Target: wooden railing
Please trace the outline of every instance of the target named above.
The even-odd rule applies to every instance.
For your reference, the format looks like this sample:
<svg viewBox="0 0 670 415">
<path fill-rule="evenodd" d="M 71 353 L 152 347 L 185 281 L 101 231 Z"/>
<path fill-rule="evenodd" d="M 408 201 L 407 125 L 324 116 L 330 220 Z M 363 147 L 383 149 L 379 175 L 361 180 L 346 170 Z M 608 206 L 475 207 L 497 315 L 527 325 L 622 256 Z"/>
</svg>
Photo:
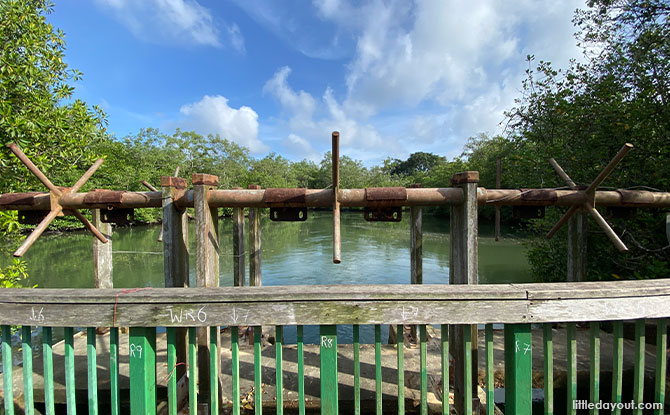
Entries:
<svg viewBox="0 0 670 415">
<path fill-rule="evenodd" d="M 271 287 L 120 289 L 0 289 L 0 323 L 2 327 L 3 386 L 6 414 L 13 414 L 13 377 L 22 374 L 12 370 L 10 325 L 22 326 L 23 397 L 27 414 L 33 411 L 33 380 L 31 331 L 34 326 L 43 327 L 42 343 L 45 413 L 54 413 L 52 327 L 66 327 L 64 334 L 65 378 L 68 413 L 75 413 L 73 327 L 87 327 L 88 399 L 90 414 L 98 413 L 96 328 L 110 327 L 109 343 L 111 412 L 118 415 L 120 406 L 118 366 L 121 358 L 129 358 L 131 414 L 151 414 L 156 412 L 156 327 L 167 327 L 168 414 L 178 413 L 177 376 L 172 376 L 178 367 L 177 346 L 181 338 L 187 343 L 188 359 L 179 369 L 188 373 L 189 414 L 197 413 L 198 382 L 196 359 L 210 358 L 209 407 L 214 415 L 220 408 L 219 382 L 221 349 L 216 340 L 221 326 L 231 326 L 232 410 L 237 415 L 241 411 L 238 326 L 254 326 L 254 347 L 255 413 L 261 414 L 261 326 L 276 326 L 276 413 L 282 413 L 284 393 L 282 372 L 283 326 L 297 326 L 298 412 L 305 413 L 303 325 L 320 325 L 320 364 L 321 410 L 325 415 L 338 413 L 338 356 L 337 325 L 353 325 L 354 411 L 361 412 L 360 389 L 359 325 L 375 325 L 376 413 L 382 412 L 381 325 L 420 325 L 420 413 L 427 413 L 426 326 L 440 324 L 442 413 L 449 413 L 449 339 L 462 338 L 464 354 L 463 373 L 455 377 L 460 382 L 454 386 L 456 403 L 467 414 L 473 413 L 477 374 L 473 372 L 471 346 L 473 325 L 485 325 L 486 413 L 493 414 L 493 324 L 504 324 L 506 413 L 531 414 L 532 352 L 544 354 L 545 413 L 553 414 L 553 341 L 567 341 L 567 397 L 569 413 L 575 413 L 572 403 L 577 399 L 577 358 L 575 334 L 575 322 L 590 322 L 590 401 L 597 402 L 600 396 L 600 322 L 614 321 L 612 402 L 621 402 L 623 378 L 623 320 L 635 320 L 634 402 L 644 402 L 645 321 L 657 320 L 656 358 L 654 402 L 665 402 L 667 356 L 667 324 L 670 313 L 670 278 L 666 280 L 540 284 L 466 285 L 285 286 Z M 405 413 L 403 340 L 400 334 L 397 346 L 397 412 Z M 199 355 L 195 327 L 210 327 L 209 356 Z M 531 325 L 543 325 L 543 351 L 532 351 Z M 120 356 L 119 327 L 129 327 L 128 356 Z M 552 339 L 552 323 L 567 323 L 567 339 Z"/>
</svg>

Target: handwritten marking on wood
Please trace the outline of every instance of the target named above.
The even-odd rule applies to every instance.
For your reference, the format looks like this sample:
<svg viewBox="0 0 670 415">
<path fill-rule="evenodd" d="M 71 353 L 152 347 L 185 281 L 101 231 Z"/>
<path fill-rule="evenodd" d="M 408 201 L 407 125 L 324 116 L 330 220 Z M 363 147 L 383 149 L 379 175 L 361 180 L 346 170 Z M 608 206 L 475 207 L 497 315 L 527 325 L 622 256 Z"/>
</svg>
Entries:
<svg viewBox="0 0 670 415">
<path fill-rule="evenodd" d="M 412 306 L 407 307 L 403 306 L 401 314 L 403 322 L 411 318 L 416 318 L 418 315 L 419 308 Z"/>
<path fill-rule="evenodd" d="M 45 318 L 43 314 L 44 309 L 42 306 L 37 313 L 35 307 L 31 307 L 31 315 L 29 316 L 29 320 L 32 321 L 37 322 L 41 322 L 45 320 Z"/>
<path fill-rule="evenodd" d="M 129 347 L 129 357 L 133 357 L 140 358 L 142 357 L 142 346 L 139 344 L 135 344 L 131 343 Z"/>
<path fill-rule="evenodd" d="M 527 343 L 523 343 L 519 344 L 518 340 L 515 343 L 515 352 L 517 353 L 522 351 L 524 355 L 526 355 L 530 352 L 532 347 L 531 344 Z"/>
<path fill-rule="evenodd" d="M 238 309 L 234 307 L 233 306 L 232 319 L 234 323 L 237 323 L 241 320 L 241 321 L 246 323 L 248 318 L 249 312 L 248 310 L 242 309 Z"/>
<path fill-rule="evenodd" d="M 171 323 L 181 323 L 185 317 L 187 322 L 189 319 L 194 322 L 198 321 L 202 323 L 206 322 L 207 318 L 207 314 L 204 310 L 206 306 L 201 306 L 198 310 L 194 316 L 195 309 L 192 308 L 187 310 L 180 309 L 178 312 L 174 311 L 171 307 L 168 307 L 168 310 Z M 162 316 L 167 316 L 166 314 Z"/>
<path fill-rule="evenodd" d="M 333 338 L 331 338 L 327 336 L 321 336 L 321 346 L 325 348 L 332 348 L 333 346 Z"/>
</svg>

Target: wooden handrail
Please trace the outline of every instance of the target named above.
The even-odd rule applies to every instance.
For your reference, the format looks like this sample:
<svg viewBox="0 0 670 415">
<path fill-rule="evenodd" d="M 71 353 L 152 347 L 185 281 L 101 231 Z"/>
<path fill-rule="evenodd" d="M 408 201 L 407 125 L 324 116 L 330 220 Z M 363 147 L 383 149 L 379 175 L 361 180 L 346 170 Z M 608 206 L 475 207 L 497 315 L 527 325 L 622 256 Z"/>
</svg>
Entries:
<svg viewBox="0 0 670 415">
<path fill-rule="evenodd" d="M 138 327 L 177 326 L 334 324 L 457 324 L 526 323 L 617 320 L 670 317 L 670 279 L 638 281 L 477 285 L 367 285 L 188 288 L 150 288 L 135 291 L 114 289 L 0 289 L 0 324 L 59 326 L 129 326 Z"/>
</svg>

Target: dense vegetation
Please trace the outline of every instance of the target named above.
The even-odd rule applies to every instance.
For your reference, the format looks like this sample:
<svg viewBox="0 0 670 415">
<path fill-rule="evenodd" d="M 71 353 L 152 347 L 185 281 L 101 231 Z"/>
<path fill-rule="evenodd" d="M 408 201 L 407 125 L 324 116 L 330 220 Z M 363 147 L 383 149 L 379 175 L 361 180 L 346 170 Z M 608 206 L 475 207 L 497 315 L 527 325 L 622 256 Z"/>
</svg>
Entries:
<svg viewBox="0 0 670 415">
<path fill-rule="evenodd" d="M 431 153 L 415 152 L 407 160 L 387 159 L 379 166 L 368 167 L 343 155 L 341 159 L 341 185 L 344 189 L 377 186 L 404 186 L 420 182 L 426 187 L 447 186 L 453 172 L 478 169 L 482 187 L 494 187 L 496 158 L 503 158 L 503 187 L 564 187 L 546 160 L 553 156 L 578 184 L 588 184 L 626 141 L 636 146 L 604 185 L 625 188 L 641 185 L 670 192 L 670 44 L 669 5 L 664 0 L 590 0 L 585 9 L 576 12 L 574 23 L 586 57 L 566 68 L 554 68 L 551 63 L 528 57 L 529 68 L 517 104 L 507 112 L 504 136 L 478 136 L 469 139 L 461 156 L 451 160 Z M 172 175 L 178 165 L 182 178 L 199 171 L 219 175 L 221 187 L 245 186 L 326 188 L 331 185 L 330 153 L 326 153 L 319 164 L 308 160 L 293 162 L 273 153 L 259 159 L 252 157 L 247 149 L 221 137 L 200 135 L 185 131 L 166 133 L 149 127 L 121 140 L 106 133 L 104 112 L 72 98 L 73 84 L 82 74 L 64 64 L 65 36 L 45 20 L 53 5 L 46 0 L 0 0 L 0 140 L 4 143 L 16 140 L 32 160 L 58 184 L 72 184 L 98 156 L 107 160 L 86 187 L 142 190 L 142 179 L 157 185 L 161 175 Z M 589 235 L 589 278 L 594 279 L 667 277 L 670 270 L 670 248 L 663 232 L 665 218 L 661 211 L 641 210 L 629 219 L 607 218 L 632 251 L 621 256 L 592 222 Z M 529 256 L 535 272 L 548 280 L 561 280 L 565 274 L 565 229 L 551 241 L 531 237 Z M 0 152 L 0 193 L 44 189 L 4 147 Z M 552 208 L 545 219 L 521 224 L 541 236 L 563 212 Z M 0 230 L 6 238 L 16 237 L 16 214 L 0 211 Z M 16 285 L 26 272 L 22 262 L 0 271 L 0 279 Z M 137 212 L 141 221 L 157 220 L 158 211 Z M 492 211 L 482 210 L 482 217 L 490 217 Z M 6 250 L 14 244 L 3 243 Z"/>
</svg>

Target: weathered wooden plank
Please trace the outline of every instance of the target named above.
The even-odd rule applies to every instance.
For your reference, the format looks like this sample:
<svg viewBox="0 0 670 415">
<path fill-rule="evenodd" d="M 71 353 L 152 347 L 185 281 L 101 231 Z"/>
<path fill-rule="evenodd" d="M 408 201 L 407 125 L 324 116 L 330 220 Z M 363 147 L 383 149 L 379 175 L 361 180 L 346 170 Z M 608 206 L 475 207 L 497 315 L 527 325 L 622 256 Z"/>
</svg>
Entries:
<svg viewBox="0 0 670 415">
<path fill-rule="evenodd" d="M 219 250 L 218 209 L 210 206 L 208 202 L 208 195 L 214 183 L 218 183 L 218 177 L 211 175 L 194 174 L 192 180 L 194 187 L 195 230 L 196 240 L 196 286 L 211 288 L 219 286 Z M 198 402 L 202 407 L 210 406 L 210 381 L 211 377 L 210 366 L 210 334 L 208 329 L 204 327 L 197 330 L 198 354 L 198 381 L 199 387 Z M 220 338 L 215 336 L 216 350 L 219 350 Z"/>
<path fill-rule="evenodd" d="M 567 281 L 571 282 L 586 281 L 587 245 L 587 212 L 579 211 L 568 218 L 567 261 Z"/>
<path fill-rule="evenodd" d="M 177 208 L 175 201 L 183 192 L 183 189 L 178 189 L 174 187 L 162 187 L 162 193 L 163 197 L 162 206 L 163 221 L 162 219 L 163 238 L 164 264 L 165 287 L 186 287 L 189 285 L 188 220 L 185 210 Z"/>
<path fill-rule="evenodd" d="M 423 284 L 422 261 L 422 208 L 418 207 L 411 207 L 410 210 L 410 280 L 411 284 Z"/>
<path fill-rule="evenodd" d="M 233 285 L 237 287 L 245 285 L 245 252 L 244 229 L 244 208 L 233 208 Z"/>
<path fill-rule="evenodd" d="M 284 302 L 256 302 L 253 297 L 247 297 L 248 303 L 228 302 L 231 298 L 220 298 L 218 303 L 186 303 L 174 304 L 146 303 L 136 296 L 135 303 L 123 302 L 116 305 L 100 303 L 83 304 L 7 303 L 0 302 L 0 323 L 13 325 L 34 324 L 34 310 L 41 310 L 41 326 L 114 326 L 151 327 L 161 326 L 172 327 L 202 327 L 212 325 L 285 325 L 308 324 L 463 324 L 553 322 L 558 321 L 570 322 L 596 320 L 609 320 L 669 317 L 670 311 L 667 306 L 670 296 L 629 297 L 628 298 L 530 301 L 522 300 L 479 301 L 464 300 L 430 301 L 306 301 Z M 193 301 L 197 296 L 191 296 L 184 301 Z"/>
<path fill-rule="evenodd" d="M 255 287 L 260 287 L 262 284 L 261 240 L 262 242 L 261 231 L 261 210 L 258 208 L 250 208 L 249 211 L 249 285 Z M 256 185 L 249 185 L 249 189 L 260 189 L 260 186 Z"/>
<path fill-rule="evenodd" d="M 102 222 L 101 213 L 99 209 L 91 209 L 92 225 L 99 230 L 107 240 L 107 243 L 103 243 L 97 238 L 93 238 L 93 253 L 94 275 L 94 286 L 97 288 L 113 288 L 113 271 L 112 248 L 112 227 L 111 223 Z"/>
<path fill-rule="evenodd" d="M 450 284 L 478 285 L 478 221 L 477 184 L 479 180 L 479 172 L 463 172 L 452 175 L 451 184 L 462 189 L 463 193 L 463 203 L 450 207 L 450 257 L 449 278 Z M 473 369 L 477 374 L 478 355 L 476 330 L 474 336 L 468 332 L 468 342 L 463 337 L 463 331 L 458 328 L 454 328 L 450 337 L 454 338 L 453 349 L 453 354 L 455 361 L 455 373 L 454 396 L 455 408 L 458 413 L 470 413 L 471 403 L 470 396 L 478 396 L 472 393 L 472 389 L 477 390 L 477 376 L 468 378 L 471 385 L 465 385 L 465 376 Z M 463 366 L 467 361 L 473 368 L 467 368 Z M 471 350 L 463 350 L 466 344 L 471 347 Z"/>
</svg>

